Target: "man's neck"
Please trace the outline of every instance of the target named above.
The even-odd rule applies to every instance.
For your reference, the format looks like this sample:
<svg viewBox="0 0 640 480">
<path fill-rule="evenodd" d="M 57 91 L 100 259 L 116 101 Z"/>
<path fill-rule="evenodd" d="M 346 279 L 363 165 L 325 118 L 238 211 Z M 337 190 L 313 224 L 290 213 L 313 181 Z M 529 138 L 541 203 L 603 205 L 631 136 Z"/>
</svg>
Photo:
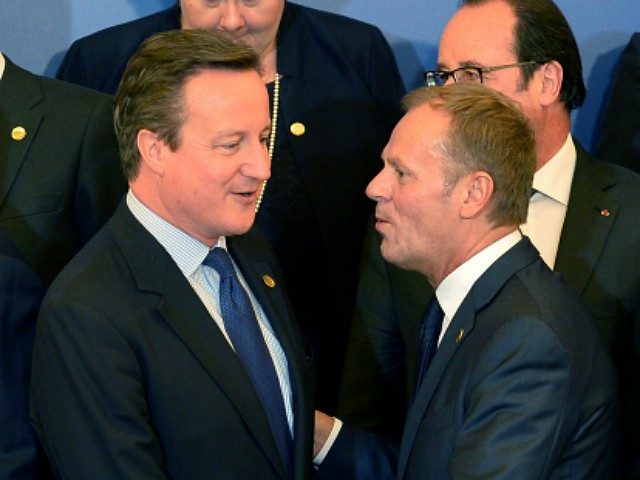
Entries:
<svg viewBox="0 0 640 480">
<path fill-rule="evenodd" d="M 565 143 L 570 130 L 570 117 L 562 105 L 557 106 L 563 110 L 557 112 L 548 114 L 543 121 L 541 126 L 535 131 L 536 141 L 537 164 L 536 170 L 538 170 L 553 158 Z"/>
<path fill-rule="evenodd" d="M 471 232 L 465 236 L 465 242 L 457 248 L 457 254 L 446 264 L 442 266 L 442 270 L 435 275 L 431 276 L 424 272 L 433 288 L 437 288 L 442 281 L 451 273 L 471 258 L 497 241 L 515 231 L 518 227 L 514 225 L 507 225 L 498 227 L 490 228 L 481 233 L 474 234 Z"/>
</svg>

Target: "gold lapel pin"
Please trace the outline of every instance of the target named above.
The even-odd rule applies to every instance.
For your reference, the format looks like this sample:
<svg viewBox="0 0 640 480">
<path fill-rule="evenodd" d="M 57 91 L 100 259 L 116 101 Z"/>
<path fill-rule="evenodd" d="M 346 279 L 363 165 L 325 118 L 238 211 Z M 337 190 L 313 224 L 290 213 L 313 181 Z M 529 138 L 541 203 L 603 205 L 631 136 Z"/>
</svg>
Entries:
<svg viewBox="0 0 640 480">
<path fill-rule="evenodd" d="M 304 124 L 300 122 L 295 122 L 291 124 L 290 128 L 290 132 L 294 135 L 297 136 L 301 136 L 305 134 L 306 128 Z"/>
<path fill-rule="evenodd" d="M 459 344 L 463 339 L 465 335 L 465 331 L 464 329 L 460 329 L 457 336 L 455 341 Z"/>
<path fill-rule="evenodd" d="M 12 139 L 16 141 L 20 141 L 24 139 L 26 137 L 27 133 L 26 129 L 21 126 L 17 126 L 12 129 L 11 134 Z"/>
<path fill-rule="evenodd" d="M 605 217 L 609 217 L 610 215 L 610 211 L 608 209 L 604 209 L 600 211 L 601 216 Z"/>
<path fill-rule="evenodd" d="M 274 288 L 276 284 L 275 280 L 269 275 L 266 274 L 262 276 L 262 278 L 266 286 L 270 288 Z"/>
</svg>

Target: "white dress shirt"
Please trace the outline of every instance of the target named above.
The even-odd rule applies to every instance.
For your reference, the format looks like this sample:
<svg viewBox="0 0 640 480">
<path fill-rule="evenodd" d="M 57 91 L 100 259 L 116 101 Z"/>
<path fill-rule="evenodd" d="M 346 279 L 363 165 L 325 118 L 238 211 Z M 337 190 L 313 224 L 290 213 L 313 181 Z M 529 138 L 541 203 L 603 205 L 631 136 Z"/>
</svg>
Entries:
<svg viewBox="0 0 640 480">
<path fill-rule="evenodd" d="M 527 220 L 521 227 L 521 231 L 529 237 L 534 245 L 539 251 L 546 264 L 553 270 L 563 225 L 565 219 L 577 156 L 576 149 L 570 134 L 561 148 L 542 168 L 535 172 L 533 182 L 534 193 L 529 204 Z"/>
<path fill-rule="evenodd" d="M 519 230 L 515 230 L 493 243 L 470 258 L 448 275 L 436 289 L 435 294 L 444 313 L 444 318 L 438 344 L 439 345 L 459 307 L 475 283 L 495 261 L 521 240 L 522 236 Z"/>
</svg>

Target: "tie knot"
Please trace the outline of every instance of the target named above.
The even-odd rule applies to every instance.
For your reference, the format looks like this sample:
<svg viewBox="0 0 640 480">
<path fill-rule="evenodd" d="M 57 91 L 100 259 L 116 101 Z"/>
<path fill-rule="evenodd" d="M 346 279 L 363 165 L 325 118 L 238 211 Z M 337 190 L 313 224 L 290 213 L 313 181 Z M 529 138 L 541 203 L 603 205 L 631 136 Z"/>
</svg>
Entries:
<svg viewBox="0 0 640 480">
<path fill-rule="evenodd" d="M 216 270 L 221 277 L 231 277 L 235 276 L 235 271 L 230 257 L 226 250 L 220 247 L 216 247 L 211 250 L 205 258 L 203 264 Z"/>
<path fill-rule="evenodd" d="M 441 307 L 435 294 L 434 294 L 429 303 L 426 309 L 425 313 L 423 317 L 423 323 L 425 328 L 433 330 L 438 330 L 438 335 L 442 324 L 444 313 Z"/>
</svg>

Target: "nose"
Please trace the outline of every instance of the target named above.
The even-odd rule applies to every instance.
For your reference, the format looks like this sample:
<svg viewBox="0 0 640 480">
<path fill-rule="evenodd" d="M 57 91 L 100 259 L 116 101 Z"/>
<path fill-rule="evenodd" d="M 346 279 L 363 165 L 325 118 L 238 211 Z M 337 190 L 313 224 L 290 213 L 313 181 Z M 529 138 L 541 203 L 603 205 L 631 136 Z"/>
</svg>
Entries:
<svg viewBox="0 0 640 480">
<path fill-rule="evenodd" d="M 242 15 L 236 0 L 226 1 L 221 14 L 220 22 L 220 26 L 223 30 L 231 32 L 238 30 L 245 25 L 244 17 Z"/>
<path fill-rule="evenodd" d="M 260 143 L 252 154 L 250 159 L 245 163 L 245 167 L 242 172 L 247 176 L 261 181 L 268 180 L 270 177 L 271 163 L 266 149 L 262 143 Z"/>
<path fill-rule="evenodd" d="M 383 169 L 372 179 L 366 188 L 365 192 L 368 198 L 379 203 L 382 202 L 390 200 L 390 189 L 387 185 L 384 178 L 384 174 L 385 170 Z"/>
</svg>

